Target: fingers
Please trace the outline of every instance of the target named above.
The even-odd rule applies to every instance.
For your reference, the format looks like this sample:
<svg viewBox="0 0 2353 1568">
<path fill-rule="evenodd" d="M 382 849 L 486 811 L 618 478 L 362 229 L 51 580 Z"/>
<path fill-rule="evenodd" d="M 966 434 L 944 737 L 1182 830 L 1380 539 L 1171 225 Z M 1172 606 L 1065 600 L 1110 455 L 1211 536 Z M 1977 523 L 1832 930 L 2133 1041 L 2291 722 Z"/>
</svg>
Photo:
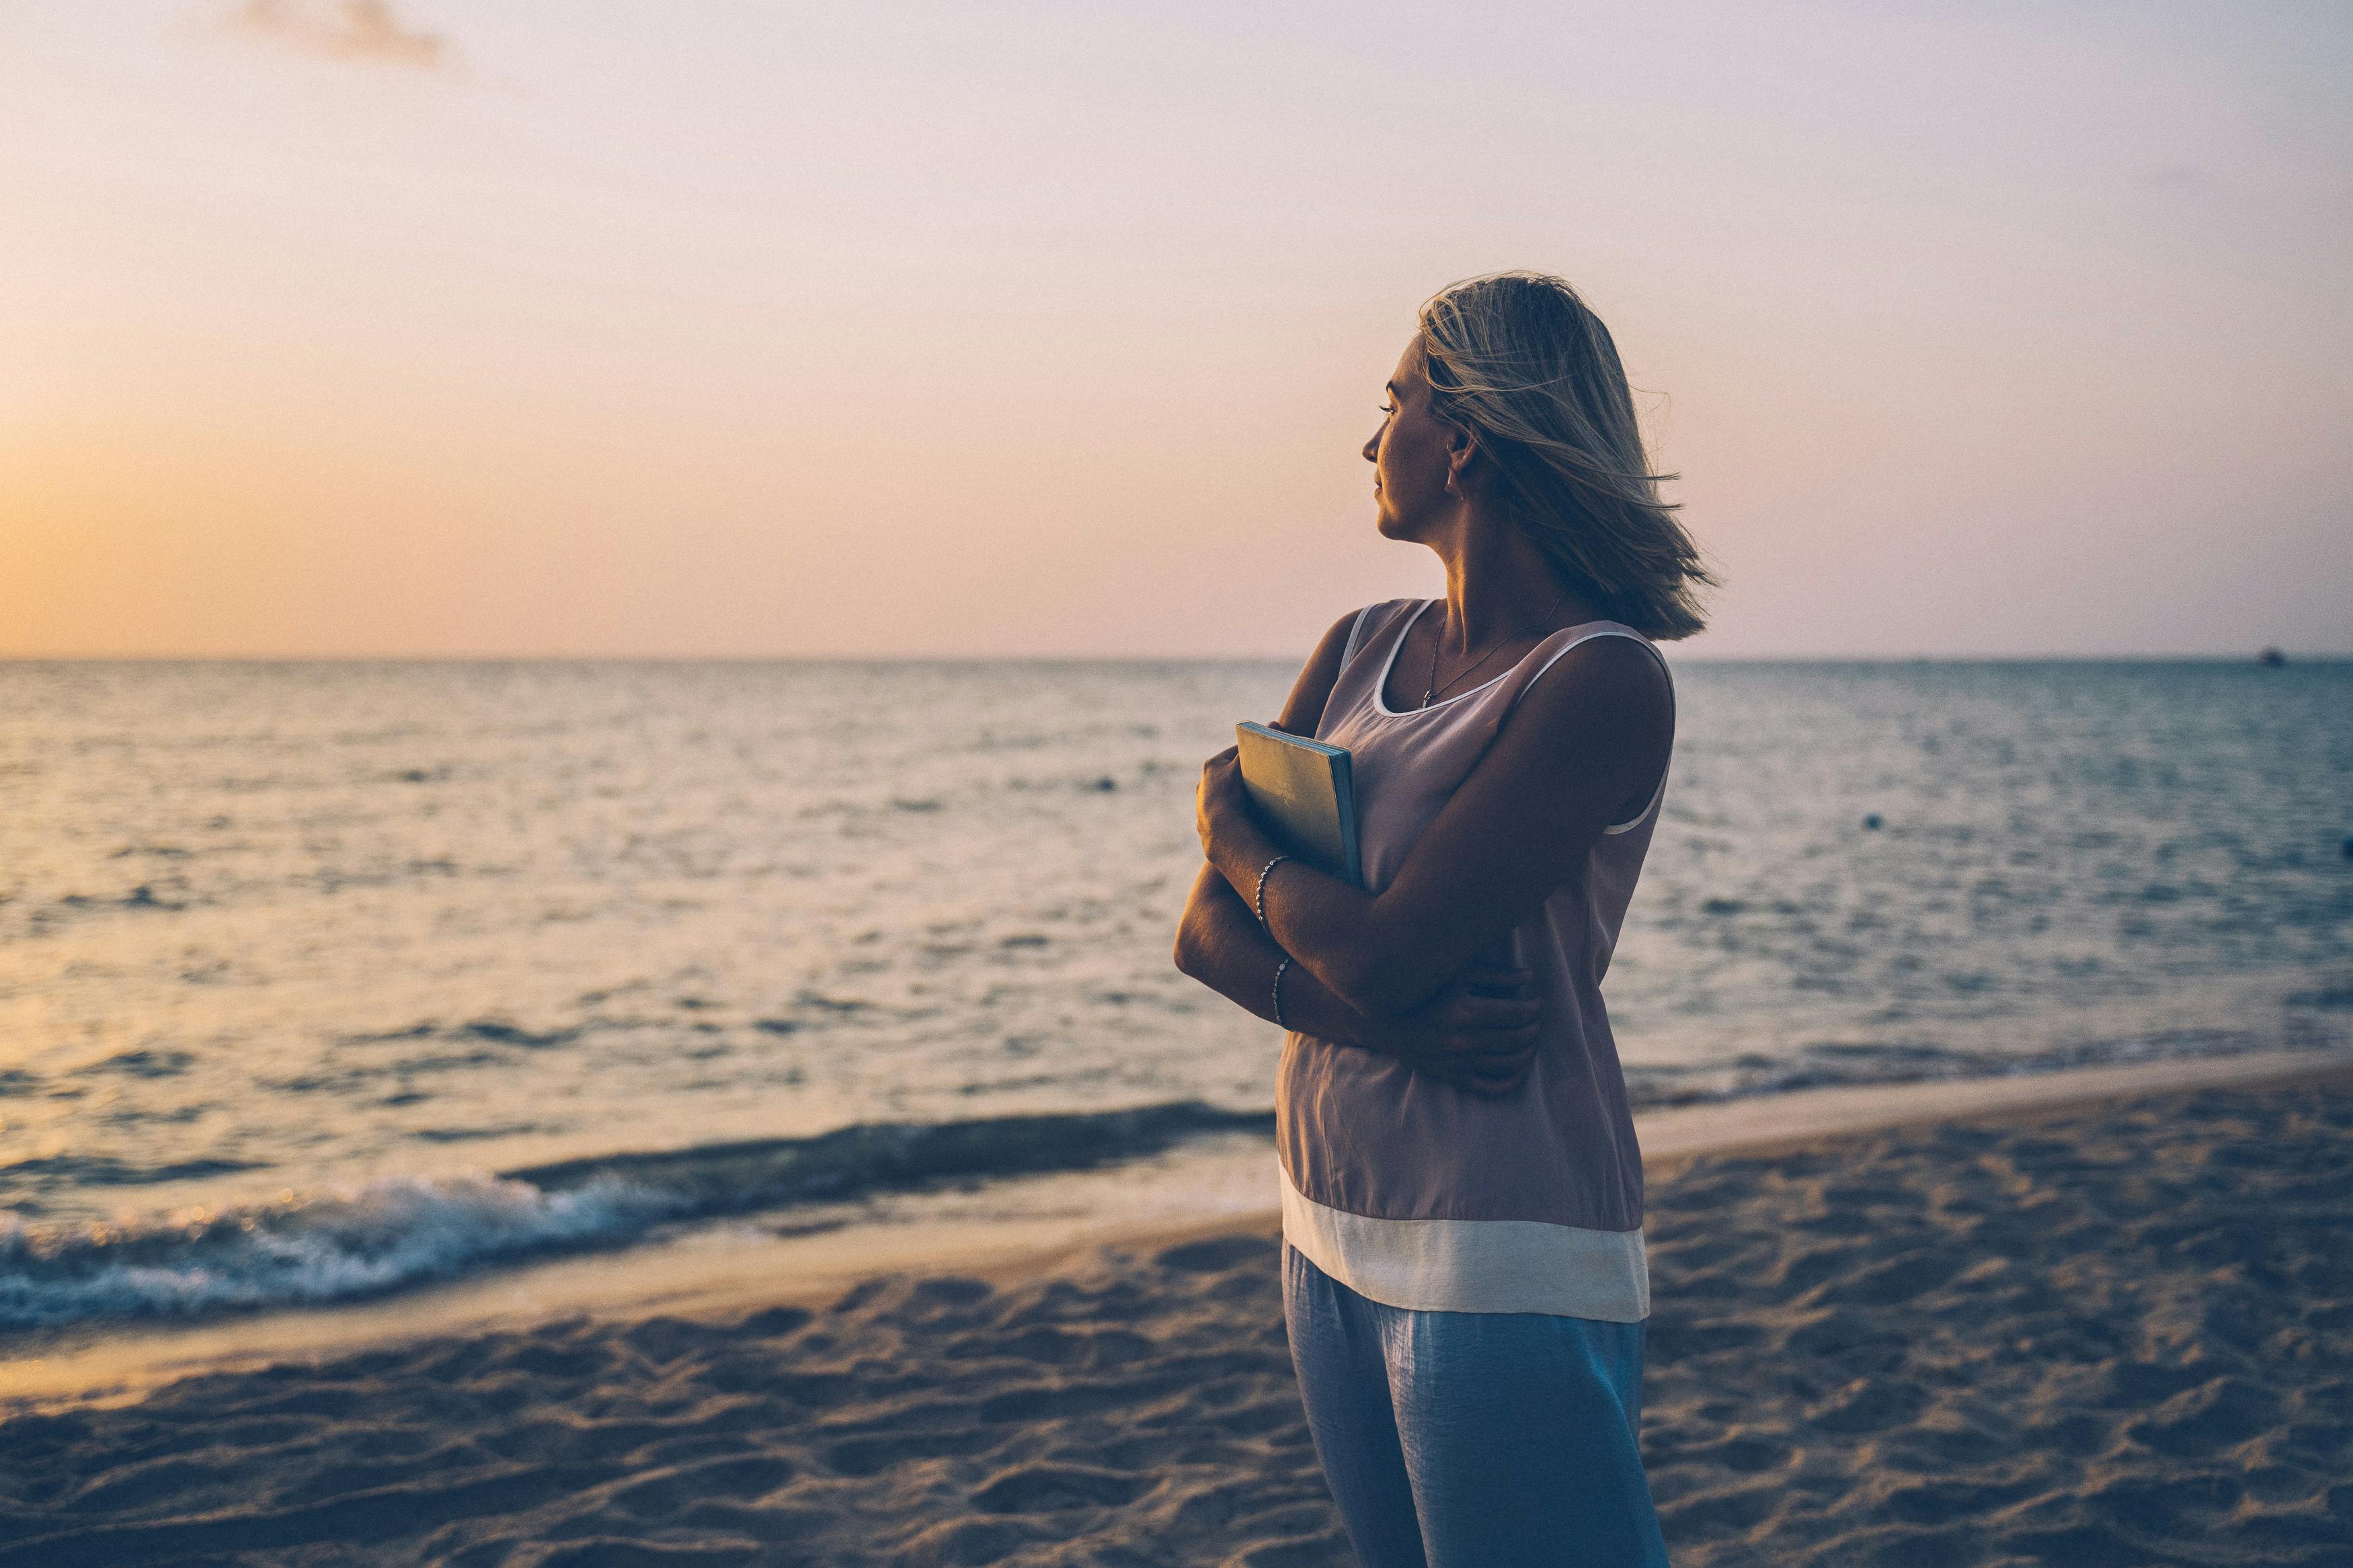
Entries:
<svg viewBox="0 0 2353 1568">
<path fill-rule="evenodd" d="M 1415 1066 L 1483 1099 L 1504 1098 L 1522 1089 L 1530 1074 L 1542 1031 L 1543 997 L 1535 988 L 1534 973 L 1523 966 L 1477 963 L 1458 974 L 1431 1013 L 1436 1028 L 1425 1039 Z"/>
<path fill-rule="evenodd" d="M 1508 1095 L 1519 1089 L 1532 1069 L 1541 1032 L 1534 1023 L 1512 1029 L 1484 1029 L 1471 1033 L 1442 1036 L 1438 1052 L 1418 1064 L 1430 1072 L 1471 1092 L 1490 1096 Z"/>
<path fill-rule="evenodd" d="M 1436 1043 L 1447 1054 L 1476 1054 L 1532 1049 L 1541 1029 L 1542 1003 L 1536 999 L 1523 997 L 1483 998 L 1462 997 L 1451 1000 L 1440 1016 Z"/>
</svg>

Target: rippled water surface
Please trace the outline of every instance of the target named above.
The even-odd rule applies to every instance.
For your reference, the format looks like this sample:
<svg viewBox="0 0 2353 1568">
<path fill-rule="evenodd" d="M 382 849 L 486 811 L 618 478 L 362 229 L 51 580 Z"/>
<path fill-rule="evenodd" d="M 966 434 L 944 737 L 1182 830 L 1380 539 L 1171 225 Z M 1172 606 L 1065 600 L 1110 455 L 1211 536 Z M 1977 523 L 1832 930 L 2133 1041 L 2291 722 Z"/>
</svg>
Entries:
<svg viewBox="0 0 2353 1568">
<path fill-rule="evenodd" d="M 611 1236 L 723 1199 L 755 1203 L 923 1166 L 986 1171 L 1254 1119 L 1270 1104 L 1274 1034 L 1172 972 L 1169 937 L 1198 859 L 1189 801 L 1199 758 L 1280 704 L 1290 669 L 1252 664 L 0 664 L 0 1323 L 355 1292 L 539 1245 Z M 1683 666 L 1681 738 L 1663 821 L 1606 992 L 1638 1100 L 2346 1039 L 2353 1024 L 2353 665 L 2066 664 Z M 953 1128 L 1016 1112 L 1042 1120 L 911 1148 L 822 1135 L 909 1121 Z M 1191 1102 L 1169 1126 L 1103 1122 L 1094 1112 Z M 659 1167 L 596 1165 L 598 1154 L 701 1150 Z"/>
</svg>

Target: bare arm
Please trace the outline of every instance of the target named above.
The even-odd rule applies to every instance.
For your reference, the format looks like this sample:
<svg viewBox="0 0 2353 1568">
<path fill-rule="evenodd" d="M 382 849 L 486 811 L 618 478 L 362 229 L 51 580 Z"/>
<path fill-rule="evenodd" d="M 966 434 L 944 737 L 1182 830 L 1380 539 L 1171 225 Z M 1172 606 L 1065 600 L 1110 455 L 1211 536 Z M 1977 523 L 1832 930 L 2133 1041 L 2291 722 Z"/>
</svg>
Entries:
<svg viewBox="0 0 2353 1568">
<path fill-rule="evenodd" d="M 1466 971 L 1457 985 L 1414 1010 L 1373 1016 L 1344 1000 L 1303 963 L 1296 962 L 1282 975 L 1282 1022 L 1319 1039 L 1400 1056 L 1488 1093 L 1506 1091 L 1524 1076 L 1536 1035 L 1537 1003 L 1524 994 L 1528 976 L 1524 971 Z M 1261 1017 L 1274 1021 L 1274 978 L 1284 953 L 1215 866 L 1205 866 L 1191 892 L 1177 931 L 1175 960 L 1179 970 Z M 1353 616 L 1342 619 L 1326 633 L 1302 671 L 1275 726 L 1293 733 L 1314 735 L 1340 666 Z"/>
<path fill-rule="evenodd" d="M 1273 990 L 1275 972 L 1284 955 L 1214 868 L 1203 866 L 1178 931 L 1177 967 L 1258 1016 L 1275 1022 Z M 1377 1048 L 1373 1023 L 1345 1005 L 1312 974 L 1295 963 L 1283 975 L 1282 1022 L 1291 1028 L 1339 1043 Z"/>
<path fill-rule="evenodd" d="M 1296 961 L 1282 975 L 1282 1024 L 1321 1040 L 1398 1057 L 1480 1093 L 1498 1096 L 1516 1089 L 1529 1068 L 1538 1034 L 1540 1004 L 1528 993 L 1529 973 L 1513 970 L 1471 969 L 1426 1005 L 1409 1013 L 1373 1017 L 1349 1005 Z M 1275 969 L 1284 955 L 1214 867 L 1203 867 L 1178 939 L 1178 967 L 1257 1016 L 1273 1022 L 1272 990 Z"/>
<path fill-rule="evenodd" d="M 1662 774 L 1672 731 L 1672 700 L 1663 672 L 1647 650 L 1622 638 L 1608 637 L 1573 647 L 1526 690 L 1489 752 L 1417 841 L 1389 887 L 1372 895 L 1295 860 L 1285 860 L 1267 880 L 1263 906 L 1271 937 L 1345 1005 L 1371 1018 L 1409 1013 L 1430 1001 L 1484 948 L 1511 931 L 1577 871 L 1604 828 L 1641 808 Z M 1255 891 L 1258 872 L 1276 848 L 1251 817 L 1230 750 L 1210 759 L 1200 789 L 1200 825 L 1208 858 L 1232 889 Z"/>
<path fill-rule="evenodd" d="M 1271 1019 L 1273 971 L 1283 954 L 1236 896 L 1230 884 L 1206 865 L 1189 897 L 1176 934 L 1176 967 L 1252 1012 Z M 1355 615 L 1336 621 L 1324 635 L 1299 674 L 1274 726 L 1292 733 L 1313 737 L 1340 668 Z M 1311 976 L 1285 974 L 1285 1021 L 1326 1038 L 1295 1005 L 1321 1012 L 1317 998 L 1306 998 L 1293 985 Z M 1329 992 L 1318 983 L 1316 989 L 1328 998 Z"/>
</svg>

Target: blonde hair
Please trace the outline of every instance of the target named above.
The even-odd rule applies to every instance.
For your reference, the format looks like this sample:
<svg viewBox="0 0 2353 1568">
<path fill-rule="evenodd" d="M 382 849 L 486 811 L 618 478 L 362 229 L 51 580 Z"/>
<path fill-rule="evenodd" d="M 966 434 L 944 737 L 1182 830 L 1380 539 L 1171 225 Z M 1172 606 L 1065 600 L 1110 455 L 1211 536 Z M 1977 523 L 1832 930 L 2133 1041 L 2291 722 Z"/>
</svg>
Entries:
<svg viewBox="0 0 2353 1568">
<path fill-rule="evenodd" d="M 1627 380 L 1609 331 L 1567 283 L 1549 275 L 1513 270 L 1455 282 L 1423 304 L 1419 316 L 1434 414 L 1471 429 L 1500 484 L 1495 496 L 1568 584 L 1589 595 L 1609 616 L 1659 640 L 1686 637 L 1704 628 L 1696 587 L 1715 583 L 1670 503 L 1660 500 L 1657 485 L 1676 476 L 1650 472 Z"/>
</svg>

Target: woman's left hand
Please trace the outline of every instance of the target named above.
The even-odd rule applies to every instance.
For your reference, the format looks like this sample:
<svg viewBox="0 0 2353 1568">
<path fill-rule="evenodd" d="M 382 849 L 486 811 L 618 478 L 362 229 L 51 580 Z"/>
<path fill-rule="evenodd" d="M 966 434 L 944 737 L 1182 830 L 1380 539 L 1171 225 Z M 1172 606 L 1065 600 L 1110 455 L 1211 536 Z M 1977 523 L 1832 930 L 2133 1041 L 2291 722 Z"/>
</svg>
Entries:
<svg viewBox="0 0 2353 1568">
<path fill-rule="evenodd" d="M 1221 865 L 1220 851 L 1231 848 L 1239 837 L 1257 833 L 1250 810 L 1248 795 L 1241 780 L 1237 748 L 1229 747 L 1211 756 L 1205 764 L 1197 792 L 1197 825 L 1206 858 Z"/>
</svg>

